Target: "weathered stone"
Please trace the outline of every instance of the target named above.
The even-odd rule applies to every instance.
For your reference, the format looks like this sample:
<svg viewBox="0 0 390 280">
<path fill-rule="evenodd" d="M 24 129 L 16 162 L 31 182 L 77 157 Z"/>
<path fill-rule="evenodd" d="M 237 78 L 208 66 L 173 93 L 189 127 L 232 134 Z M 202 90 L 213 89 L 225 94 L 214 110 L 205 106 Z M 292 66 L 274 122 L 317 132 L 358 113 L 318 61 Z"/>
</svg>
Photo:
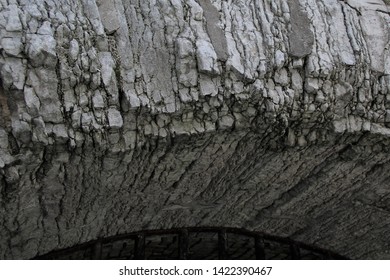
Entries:
<svg viewBox="0 0 390 280">
<path fill-rule="evenodd" d="M 43 35 L 29 34 L 27 36 L 28 44 L 27 51 L 31 64 L 35 67 L 43 66 L 50 68 L 55 68 L 57 62 L 56 51 L 56 41 L 52 36 L 48 35 Z"/>
<path fill-rule="evenodd" d="M 110 108 L 108 111 L 107 115 L 109 127 L 113 129 L 120 129 L 123 125 L 123 121 L 122 117 L 120 113 L 117 109 L 113 108 Z"/>
<path fill-rule="evenodd" d="M 31 129 L 27 122 L 23 121 L 16 121 L 12 123 L 12 131 L 15 138 L 19 141 L 24 144 L 28 144 L 31 140 Z"/>
<path fill-rule="evenodd" d="M 21 41 L 21 38 L 15 37 L 8 38 L 6 37 L 1 39 L 1 46 L 3 47 L 5 52 L 9 55 L 14 56 L 19 56 L 21 51 L 22 51 L 23 45 Z"/>
<path fill-rule="evenodd" d="M 23 28 L 22 24 L 20 20 L 19 14 L 20 10 L 15 4 L 12 4 L 8 6 L 9 11 L 8 14 L 8 18 L 6 28 L 7 31 L 12 32 L 21 32 Z"/>
<path fill-rule="evenodd" d="M 101 20 L 105 29 L 107 34 L 111 34 L 113 33 L 120 28 L 120 24 L 118 14 L 116 8 L 118 4 L 118 2 L 114 0 L 97 0 L 96 3 L 98 7 Z"/>
<path fill-rule="evenodd" d="M 311 23 L 309 19 L 307 14 L 301 6 L 299 0 L 288 1 L 289 9 L 290 7 L 291 30 L 288 35 L 289 39 L 289 52 L 292 56 L 299 57 L 303 57 L 309 55 L 312 51 L 312 47 L 314 43 L 314 37 L 313 33 L 310 28 Z"/>
<path fill-rule="evenodd" d="M 54 35 L 54 33 L 52 29 L 51 24 L 49 21 L 45 21 L 37 31 L 37 34 L 42 35 L 47 35 L 51 37 L 55 36 Z"/>
<path fill-rule="evenodd" d="M 26 104 L 28 108 L 28 112 L 33 115 L 37 115 L 39 114 L 40 104 L 39 98 L 37 96 L 34 92 L 33 88 L 29 87 L 25 87 L 24 92 L 24 97 Z"/>
<path fill-rule="evenodd" d="M 202 80 L 201 78 L 199 90 L 200 88 L 200 93 L 204 96 L 209 96 L 207 95 L 213 96 L 217 95 L 218 91 L 217 87 L 214 83 L 214 81 L 210 78 L 205 78 L 203 79 Z"/>
<path fill-rule="evenodd" d="M 196 42 L 197 52 L 197 58 L 199 71 L 202 72 L 212 74 L 219 74 L 219 71 L 217 63 L 217 56 L 211 43 L 208 42 L 204 40 L 200 40 Z"/>
<path fill-rule="evenodd" d="M 245 228 L 288 237 L 333 250 L 353 258 L 389 258 L 388 243 L 390 212 L 386 198 L 390 195 L 387 179 L 389 172 L 390 92 L 387 7 L 380 0 L 256 1 L 165 0 L 147 1 L 100 0 L 64 1 L 0 1 L 0 142 L 0 251 L 0 259 L 28 258 L 102 237 L 144 229 L 210 225 Z"/>
<path fill-rule="evenodd" d="M 230 128 L 233 126 L 234 122 L 234 118 L 231 116 L 224 116 L 220 119 L 219 124 L 219 128 L 223 129 Z"/>
<path fill-rule="evenodd" d="M 8 147 L 8 137 L 7 133 L 4 129 L 0 128 L 0 149 L 7 149 Z"/>
<path fill-rule="evenodd" d="M 32 124 L 33 122 L 33 133 L 32 140 L 35 142 L 41 143 L 45 145 L 49 144 L 48 143 L 48 136 L 46 132 L 45 122 L 43 121 L 42 117 L 38 117 L 38 118 L 33 119 Z"/>
<path fill-rule="evenodd" d="M 54 125 L 53 130 L 53 132 L 55 136 L 57 141 L 61 143 L 67 141 L 69 139 L 66 126 L 63 124 L 57 124 L 59 125 Z"/>
<path fill-rule="evenodd" d="M 69 52 L 69 56 L 72 61 L 76 61 L 78 57 L 80 50 L 79 45 L 77 41 L 78 40 L 73 39 L 70 43 Z"/>
<path fill-rule="evenodd" d="M 103 97 L 100 91 L 98 90 L 97 89 L 94 93 L 92 100 L 93 105 L 95 109 L 101 109 L 105 107 L 106 105 L 104 101 Z"/>
<path fill-rule="evenodd" d="M 23 90 L 24 85 L 26 77 L 26 67 L 21 59 L 10 57 L 9 57 L 4 60 L 4 63 L 0 69 L 2 86 L 6 89 L 10 89 Z"/>
<path fill-rule="evenodd" d="M 212 4 L 210 0 L 198 0 L 200 5 L 201 5 L 206 19 L 206 24 L 207 32 L 211 40 L 213 46 L 217 55 L 217 58 L 222 61 L 226 61 L 228 57 L 227 48 L 227 43 L 225 35 L 223 32 L 219 22 L 219 12 L 216 7 Z"/>
</svg>

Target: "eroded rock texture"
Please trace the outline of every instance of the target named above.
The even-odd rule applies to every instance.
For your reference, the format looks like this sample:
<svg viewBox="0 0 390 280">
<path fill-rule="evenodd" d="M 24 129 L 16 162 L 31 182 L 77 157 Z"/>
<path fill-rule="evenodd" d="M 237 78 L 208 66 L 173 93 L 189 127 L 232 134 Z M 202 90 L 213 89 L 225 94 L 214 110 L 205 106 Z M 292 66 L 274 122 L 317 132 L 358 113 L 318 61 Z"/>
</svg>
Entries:
<svg viewBox="0 0 390 280">
<path fill-rule="evenodd" d="M 0 0 L 0 109 L 0 259 L 27 258 L 102 237 L 145 229 L 208 225 L 246 228 L 284 236 L 329 249 L 352 258 L 390 258 L 390 136 L 390 21 L 389 8 L 381 0 L 290 0 L 221 1 L 215 0 Z"/>
</svg>

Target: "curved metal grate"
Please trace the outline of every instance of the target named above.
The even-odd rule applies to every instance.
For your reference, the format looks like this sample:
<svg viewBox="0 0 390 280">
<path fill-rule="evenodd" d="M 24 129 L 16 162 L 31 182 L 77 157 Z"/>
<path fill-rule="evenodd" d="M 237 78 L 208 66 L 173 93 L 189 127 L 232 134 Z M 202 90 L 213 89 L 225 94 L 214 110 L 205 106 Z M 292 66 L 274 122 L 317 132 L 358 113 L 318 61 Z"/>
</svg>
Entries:
<svg viewBox="0 0 390 280">
<path fill-rule="evenodd" d="M 163 230 L 155 230 L 143 231 L 96 240 L 70 248 L 56 251 L 38 257 L 34 259 L 60 259 L 73 260 L 100 259 L 110 260 L 149 259 L 257 259 L 277 260 L 298 259 L 306 260 L 321 259 L 347 259 L 341 255 L 322 249 L 288 239 L 242 229 L 202 227 L 203 228 L 187 228 Z"/>
</svg>

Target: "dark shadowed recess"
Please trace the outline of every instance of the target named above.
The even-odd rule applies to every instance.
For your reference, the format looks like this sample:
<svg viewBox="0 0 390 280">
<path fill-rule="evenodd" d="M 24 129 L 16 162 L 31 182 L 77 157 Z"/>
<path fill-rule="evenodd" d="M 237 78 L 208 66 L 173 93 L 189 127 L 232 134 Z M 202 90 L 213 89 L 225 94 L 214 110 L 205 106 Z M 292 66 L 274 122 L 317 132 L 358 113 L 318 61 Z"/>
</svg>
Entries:
<svg viewBox="0 0 390 280">
<path fill-rule="evenodd" d="M 263 233 L 234 228 L 199 227 L 197 228 L 186 228 L 162 230 L 154 230 L 142 231 L 96 240 L 69 248 L 48 253 L 44 255 L 35 257 L 34 259 L 71 260 L 86 260 L 93 259 L 116 260 L 144 259 L 155 260 L 184 259 L 202 260 L 223 259 L 247 259 L 286 260 L 290 259 L 313 260 L 346 259 L 345 257 L 330 251 L 285 238 L 268 235 Z"/>
</svg>

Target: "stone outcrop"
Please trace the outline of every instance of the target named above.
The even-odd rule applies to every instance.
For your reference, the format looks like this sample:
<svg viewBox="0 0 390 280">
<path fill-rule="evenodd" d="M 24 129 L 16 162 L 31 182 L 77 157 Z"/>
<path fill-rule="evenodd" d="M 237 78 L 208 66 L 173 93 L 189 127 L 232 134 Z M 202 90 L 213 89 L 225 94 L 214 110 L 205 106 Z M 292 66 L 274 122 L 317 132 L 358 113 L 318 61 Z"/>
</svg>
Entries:
<svg viewBox="0 0 390 280">
<path fill-rule="evenodd" d="M 101 237 L 146 229 L 212 225 L 244 228 L 292 238 L 329 249 L 352 258 L 390 258 L 390 187 L 388 183 L 390 154 L 390 8 L 381 0 L 297 0 L 285 1 L 155 0 L 151 1 L 129 0 L 0 0 L 0 259 L 29 258 Z"/>
</svg>

